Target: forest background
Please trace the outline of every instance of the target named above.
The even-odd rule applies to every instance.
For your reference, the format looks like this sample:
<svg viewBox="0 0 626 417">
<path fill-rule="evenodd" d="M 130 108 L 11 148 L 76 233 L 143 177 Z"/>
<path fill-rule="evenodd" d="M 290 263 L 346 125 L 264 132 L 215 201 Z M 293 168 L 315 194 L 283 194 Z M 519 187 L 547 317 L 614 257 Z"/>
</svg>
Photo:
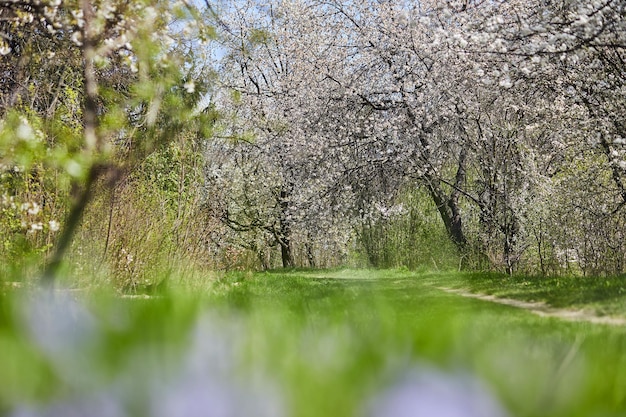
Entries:
<svg viewBox="0 0 626 417">
<path fill-rule="evenodd" d="M 626 270 L 626 152 L 625 95 L 626 1 L 421 1 L 417 2 L 357 1 L 120 1 L 0 0 L 0 276 L 7 281 L 68 278 L 77 285 L 110 285 L 128 292 L 144 291 L 170 275 L 192 280 L 211 271 L 289 267 L 359 266 L 483 270 L 540 275 L 616 276 Z"/>
</svg>

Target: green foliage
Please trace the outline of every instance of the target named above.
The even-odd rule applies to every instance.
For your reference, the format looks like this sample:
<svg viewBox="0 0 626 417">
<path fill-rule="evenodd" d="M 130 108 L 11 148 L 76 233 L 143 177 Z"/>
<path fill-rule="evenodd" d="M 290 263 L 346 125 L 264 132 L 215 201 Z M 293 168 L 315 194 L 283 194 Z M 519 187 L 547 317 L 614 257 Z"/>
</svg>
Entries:
<svg viewBox="0 0 626 417">
<path fill-rule="evenodd" d="M 172 259 L 162 254 L 190 249 L 181 242 L 189 237 L 189 211 L 198 206 L 199 195 L 194 185 L 200 182 L 197 141 L 200 134 L 209 135 L 216 112 L 196 107 L 207 87 L 190 64 L 193 53 L 183 48 L 169 28 L 173 12 L 186 25 L 207 39 L 212 36 L 210 27 L 197 27 L 198 12 L 193 6 L 139 0 L 135 2 L 89 3 L 61 2 L 41 10 L 22 3 L 11 4 L 3 26 L 11 25 L 10 38 L 14 45 L 0 67 L 7 78 L 0 86 L 8 94 L 0 100 L 0 191 L 2 195 L 0 265 L 17 265 L 35 270 L 42 267 L 44 255 L 57 239 L 55 233 L 64 222 L 46 277 L 59 264 L 91 197 L 103 212 L 89 211 L 83 221 L 82 240 L 74 246 L 74 266 L 76 271 L 99 270 L 113 252 L 128 259 L 139 254 L 142 243 L 148 243 L 145 266 L 158 259 L 167 261 L 153 263 L 159 271 Z M 120 221 L 129 239 L 117 239 L 112 230 L 115 209 L 132 217 Z M 126 282 L 142 274 L 115 261 L 108 265 L 115 271 L 123 269 L 126 273 L 112 281 Z M 83 13 L 85 7 L 93 7 L 93 13 Z M 64 223 L 69 213 L 78 214 Z M 49 27 L 38 27 L 41 20 Z M 24 18 L 11 20 L 22 13 Z M 120 177 L 127 181 L 119 186 Z M 156 238 L 163 229 L 165 236 Z M 22 23 L 34 21 L 32 26 Z"/>
<path fill-rule="evenodd" d="M 84 161 L 78 153 L 76 142 L 77 132 L 60 120 L 64 114 L 45 120 L 30 110 L 11 109 L 0 122 L 0 231 L 0 261 L 3 277 L 12 276 L 8 271 L 20 271 L 25 278 L 33 274 L 41 264 L 43 257 L 49 250 L 61 226 L 66 206 L 71 178 L 81 178 L 84 174 Z"/>
<path fill-rule="evenodd" d="M 123 178 L 110 190 L 104 180 L 100 183 L 91 207 L 87 211 L 70 256 L 76 274 L 101 275 L 103 280 L 99 283 L 111 284 L 118 290 L 135 293 L 158 284 L 173 271 L 185 269 L 187 265 L 211 262 L 205 240 L 207 231 L 201 211 L 202 166 L 200 153 L 189 132 L 180 132 L 178 141 L 170 141 L 168 146 L 153 152 L 131 171 L 123 173 Z M 81 285 L 91 285 L 95 283 L 85 282 Z"/>
<path fill-rule="evenodd" d="M 403 266 L 412 269 L 424 267 L 446 270 L 458 268 L 458 253 L 447 235 L 432 201 L 421 189 L 410 189 L 400 194 L 395 203 L 398 212 L 393 212 L 388 215 L 384 214 L 369 219 L 361 229 L 359 236 L 359 241 L 363 254 L 371 266 L 382 268 L 397 267 Z"/>
<path fill-rule="evenodd" d="M 500 297 L 511 298 L 527 301 L 536 301 L 545 302 L 552 306 L 562 308 L 573 307 L 596 312 L 600 314 L 613 314 L 626 315 L 626 276 L 622 275 L 610 277 L 586 277 L 577 275 L 548 277 L 540 276 L 516 275 L 512 276 L 494 273 L 465 273 L 453 282 L 448 281 L 445 285 L 468 289 L 474 292 L 493 294 Z"/>
<path fill-rule="evenodd" d="M 272 39 L 272 35 L 267 30 L 259 29 L 252 29 L 248 37 L 248 41 L 253 45 L 260 44 L 264 44 L 271 40 Z"/>
</svg>

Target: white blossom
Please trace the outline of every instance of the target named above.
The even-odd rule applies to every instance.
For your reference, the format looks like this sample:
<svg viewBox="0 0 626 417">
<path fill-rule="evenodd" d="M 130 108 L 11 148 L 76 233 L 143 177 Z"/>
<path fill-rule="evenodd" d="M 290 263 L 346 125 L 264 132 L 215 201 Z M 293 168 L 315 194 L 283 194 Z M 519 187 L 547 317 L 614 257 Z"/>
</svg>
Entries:
<svg viewBox="0 0 626 417">
<path fill-rule="evenodd" d="M 54 220 L 50 220 L 49 223 L 49 227 L 50 231 L 55 232 L 59 230 L 60 228 L 60 223 Z"/>
<path fill-rule="evenodd" d="M 27 213 L 31 215 L 37 215 L 40 211 L 40 207 L 36 202 L 30 204 L 30 208 L 27 209 Z"/>
<path fill-rule="evenodd" d="M 11 49 L 7 43 L 3 40 L 0 40 L 0 55 L 8 55 L 10 52 L 11 54 Z"/>
<path fill-rule="evenodd" d="M 191 80 L 187 82 L 183 86 L 187 93 L 191 93 L 190 94 L 195 92 L 195 84 L 193 80 Z"/>
</svg>

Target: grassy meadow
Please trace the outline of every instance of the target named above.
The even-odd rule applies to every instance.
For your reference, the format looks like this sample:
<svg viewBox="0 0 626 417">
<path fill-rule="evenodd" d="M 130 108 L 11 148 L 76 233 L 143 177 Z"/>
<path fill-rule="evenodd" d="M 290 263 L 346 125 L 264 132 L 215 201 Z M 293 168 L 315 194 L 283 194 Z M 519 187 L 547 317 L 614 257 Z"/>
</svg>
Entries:
<svg viewBox="0 0 626 417">
<path fill-rule="evenodd" d="M 621 292 L 611 288 L 612 297 L 598 297 L 605 282 L 579 281 L 578 297 L 539 280 L 472 274 L 415 272 L 400 270 L 313 270 L 307 271 L 230 274 L 206 283 L 202 288 L 171 284 L 165 291 L 148 297 L 125 298 L 113 293 L 32 290 L 5 288 L 0 294 L 0 416 L 270 416 L 275 417 L 360 416 L 617 416 L 626 415 L 626 327 L 594 324 L 541 317 L 521 309 L 443 292 L 439 287 L 461 288 L 530 300 L 543 300 L 558 306 L 593 309 L 599 313 L 624 314 Z"/>
</svg>

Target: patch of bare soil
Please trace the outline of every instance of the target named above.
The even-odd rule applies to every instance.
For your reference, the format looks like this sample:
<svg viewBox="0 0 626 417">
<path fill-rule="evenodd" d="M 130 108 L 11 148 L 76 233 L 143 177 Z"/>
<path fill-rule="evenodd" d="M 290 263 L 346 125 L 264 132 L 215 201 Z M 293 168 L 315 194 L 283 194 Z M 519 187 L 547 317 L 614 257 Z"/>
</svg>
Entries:
<svg viewBox="0 0 626 417">
<path fill-rule="evenodd" d="M 552 317 L 564 320 L 578 322 L 585 322 L 617 326 L 621 326 L 626 325 L 626 318 L 615 316 L 600 316 L 593 312 L 586 310 L 564 309 L 552 307 L 543 302 L 531 302 L 518 300 L 507 298 L 502 298 L 491 295 L 473 293 L 463 289 L 456 289 L 445 287 L 436 287 L 437 289 L 465 297 L 472 298 L 507 305 L 518 308 L 524 309 L 537 315 L 543 317 Z"/>
</svg>

